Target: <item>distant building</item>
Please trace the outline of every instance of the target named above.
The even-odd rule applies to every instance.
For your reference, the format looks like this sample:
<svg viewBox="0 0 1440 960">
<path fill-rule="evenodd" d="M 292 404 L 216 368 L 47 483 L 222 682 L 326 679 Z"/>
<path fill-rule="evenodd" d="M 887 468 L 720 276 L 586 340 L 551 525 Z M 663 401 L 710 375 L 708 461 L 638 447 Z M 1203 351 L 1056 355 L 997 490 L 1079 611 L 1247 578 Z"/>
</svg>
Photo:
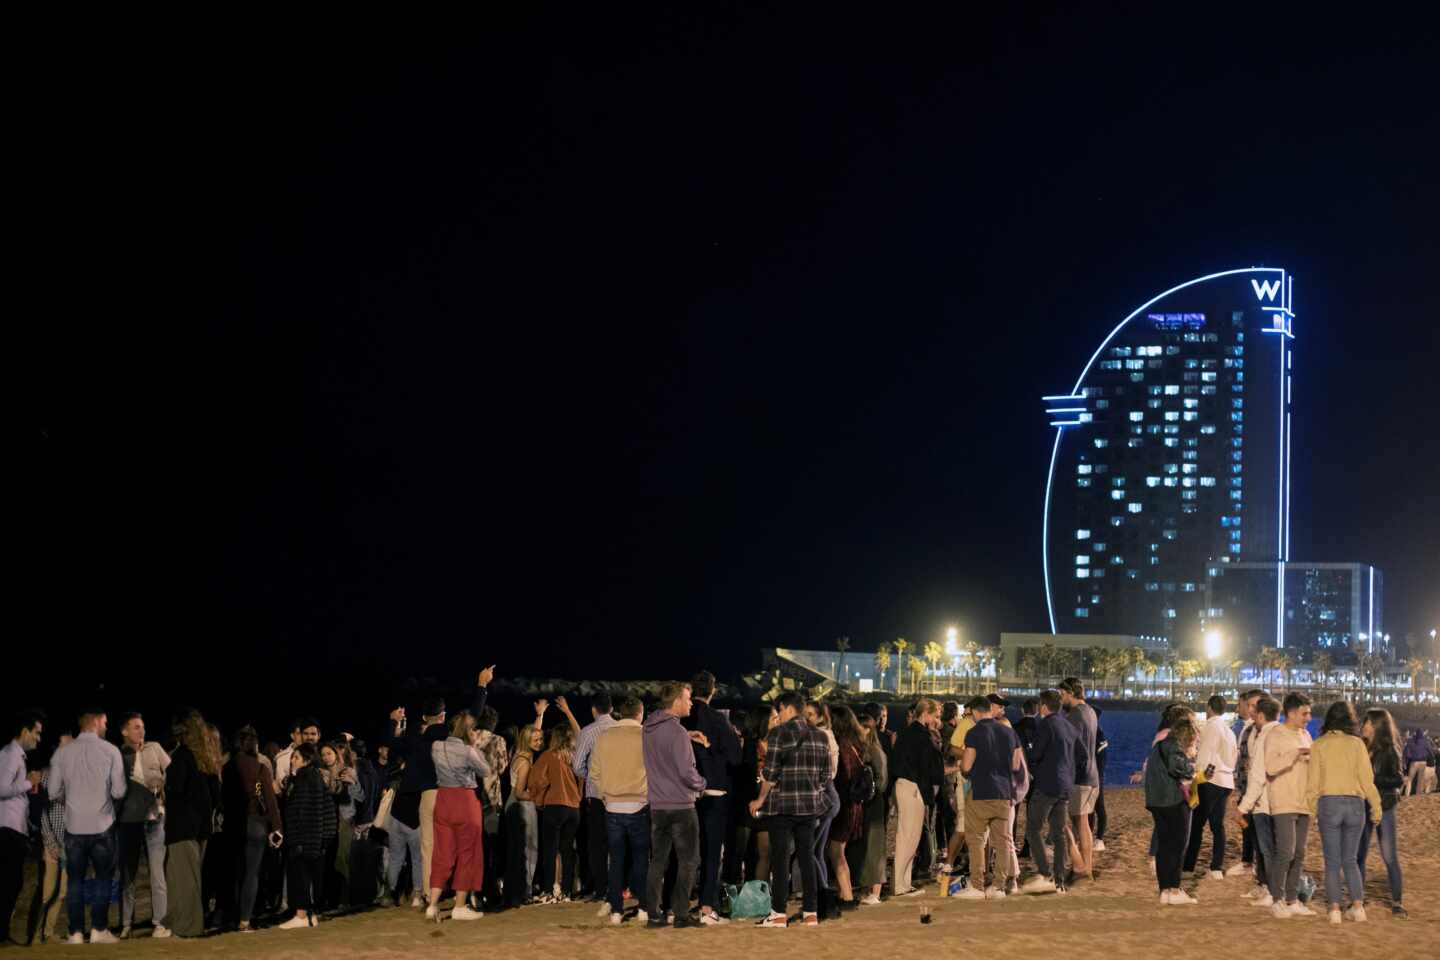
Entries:
<svg viewBox="0 0 1440 960">
<path fill-rule="evenodd" d="M 1283 563 L 1289 556 L 1291 374 L 1293 354 L 1293 280 L 1283 268 L 1254 267 L 1211 274 L 1175 286 L 1146 301 L 1104 337 L 1070 389 L 1044 398 L 1054 441 L 1047 480 L 1043 528 L 1043 558 L 1047 608 L 1052 634 L 1147 635 L 1192 643 L 1198 640 L 1207 566 L 1217 563 Z"/>
<path fill-rule="evenodd" d="M 1383 617 L 1384 584 L 1382 572 L 1373 566 L 1359 563 L 1313 563 L 1291 562 L 1210 564 L 1207 570 L 1202 621 L 1206 628 L 1220 629 L 1236 654 L 1252 659 L 1262 646 L 1285 649 L 1296 662 L 1312 662 L 1316 654 L 1329 653 L 1336 664 L 1352 664 L 1357 652 L 1393 656 Z"/>
<path fill-rule="evenodd" d="M 1058 650 L 1079 654 L 1093 646 L 1112 650 L 1120 650 L 1138 647 L 1160 660 L 1172 649 L 1166 637 L 1156 635 L 1088 634 L 1008 633 L 1000 634 L 1000 664 L 1001 676 L 1009 680 L 1025 676 L 1028 671 L 1022 670 L 1021 659 L 1025 651 L 1052 646 Z M 1085 671 L 1078 662 L 1069 669 L 1078 674 Z"/>
</svg>

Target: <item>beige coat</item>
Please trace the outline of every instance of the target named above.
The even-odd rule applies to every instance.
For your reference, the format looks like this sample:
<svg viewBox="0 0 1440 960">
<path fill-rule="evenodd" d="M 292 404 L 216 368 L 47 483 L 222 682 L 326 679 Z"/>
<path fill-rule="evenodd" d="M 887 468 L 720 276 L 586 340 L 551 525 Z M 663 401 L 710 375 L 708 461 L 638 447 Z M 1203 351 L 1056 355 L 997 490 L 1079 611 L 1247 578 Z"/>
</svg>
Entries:
<svg viewBox="0 0 1440 960">
<path fill-rule="evenodd" d="M 1297 814 L 1310 814 L 1307 799 L 1309 760 L 1307 756 L 1302 756 L 1299 751 L 1312 745 L 1311 737 L 1305 729 L 1296 730 L 1278 723 L 1269 735 L 1264 748 L 1266 777 L 1268 781 L 1267 796 L 1270 815 Z"/>
</svg>

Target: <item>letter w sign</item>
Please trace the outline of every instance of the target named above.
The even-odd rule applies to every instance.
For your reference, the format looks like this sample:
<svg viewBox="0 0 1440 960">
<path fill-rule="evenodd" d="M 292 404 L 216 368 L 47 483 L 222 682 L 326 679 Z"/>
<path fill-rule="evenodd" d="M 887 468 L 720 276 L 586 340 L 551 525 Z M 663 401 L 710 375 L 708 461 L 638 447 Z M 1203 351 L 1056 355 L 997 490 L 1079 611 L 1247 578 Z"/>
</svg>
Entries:
<svg viewBox="0 0 1440 960">
<path fill-rule="evenodd" d="M 1276 294 L 1282 289 L 1283 280 L 1279 279 L 1272 281 L 1261 282 L 1251 278 L 1251 283 L 1258 300 L 1274 302 Z"/>
</svg>

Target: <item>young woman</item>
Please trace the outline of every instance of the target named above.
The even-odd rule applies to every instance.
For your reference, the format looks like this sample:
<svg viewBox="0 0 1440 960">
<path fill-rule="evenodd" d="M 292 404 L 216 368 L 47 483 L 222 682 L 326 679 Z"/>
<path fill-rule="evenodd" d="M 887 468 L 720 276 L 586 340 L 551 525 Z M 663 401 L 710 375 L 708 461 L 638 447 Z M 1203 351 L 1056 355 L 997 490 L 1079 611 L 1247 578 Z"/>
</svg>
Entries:
<svg viewBox="0 0 1440 960">
<path fill-rule="evenodd" d="M 543 747 L 543 735 L 540 725 L 547 703 L 542 700 L 536 702 L 536 720 L 517 729 L 511 747 L 512 760 L 509 773 L 511 789 L 506 808 L 506 835 L 507 839 L 505 897 L 506 905 L 514 907 L 526 904 L 531 899 L 538 856 L 538 814 L 529 790 L 529 778 L 536 755 Z"/>
<path fill-rule="evenodd" d="M 864 733 L 849 706 L 837 704 L 830 711 L 831 731 L 835 738 L 839 753 L 838 771 L 834 783 L 838 798 L 838 809 L 830 825 L 827 850 L 841 910 L 852 909 L 858 905 L 852 886 L 851 874 L 845 851 L 848 843 L 861 837 L 865 827 L 864 803 L 853 798 L 855 785 L 865 773 L 865 762 L 862 754 Z"/>
<path fill-rule="evenodd" d="M 1402 875 L 1398 855 L 1398 839 L 1396 833 L 1396 810 L 1405 781 L 1402 769 L 1402 758 L 1397 726 L 1388 710 L 1376 708 L 1368 710 L 1364 717 L 1361 734 L 1367 745 L 1376 786 L 1381 799 L 1382 816 L 1377 827 L 1368 817 L 1363 830 L 1357 855 L 1362 887 L 1365 879 L 1367 855 L 1372 834 L 1377 832 L 1381 857 L 1385 865 L 1392 898 L 1392 914 L 1404 919 L 1409 916 L 1402 905 Z"/>
<path fill-rule="evenodd" d="M 1377 824 L 1381 818 L 1381 800 L 1375 785 L 1370 756 L 1358 734 L 1354 709 L 1347 701 L 1332 703 L 1326 714 L 1320 739 L 1314 743 L 1310 758 L 1306 796 L 1308 809 L 1318 824 L 1325 864 L 1325 884 L 1330 924 L 1342 923 L 1342 900 L 1348 894 L 1347 917 L 1358 922 L 1365 922 L 1363 883 L 1357 859 L 1361 835 L 1367 817 Z"/>
<path fill-rule="evenodd" d="M 1316 915 L 1314 910 L 1299 901 L 1298 886 L 1303 867 L 1305 844 L 1311 818 L 1306 800 L 1309 766 L 1312 743 L 1307 728 L 1312 710 L 1308 696 L 1293 692 L 1287 694 L 1282 704 L 1284 722 L 1276 725 L 1269 734 L 1264 750 L 1264 770 L 1274 846 L 1273 868 L 1267 864 L 1267 872 L 1273 903 L 1271 909 L 1276 919 Z"/>
<path fill-rule="evenodd" d="M 201 875 L 205 846 L 212 832 L 214 811 L 220 802 L 218 768 L 205 723 L 199 714 L 193 712 L 178 721 L 172 729 L 179 745 L 172 752 L 166 780 L 166 854 L 167 916 L 162 922 L 165 934 L 156 929 L 155 936 L 200 937 L 205 931 L 204 901 L 202 897 Z"/>
<path fill-rule="evenodd" d="M 295 916 L 279 925 L 281 929 L 307 928 L 316 926 L 315 911 L 319 906 L 325 855 L 329 840 L 335 835 L 338 819 L 333 795 L 318 764 L 319 752 L 313 743 L 302 743 L 293 749 L 291 756 L 291 772 L 285 784 L 284 825 L 284 843 L 287 867 L 287 896 L 295 911 Z"/>
<path fill-rule="evenodd" d="M 805 704 L 804 717 L 807 724 L 823 733 L 829 744 L 829 775 L 825 783 L 821 812 L 816 821 L 814 854 L 817 866 L 817 880 L 820 895 L 819 912 L 822 917 L 834 913 L 833 909 L 827 909 L 828 902 L 833 895 L 833 880 L 828 869 L 826 855 L 829 833 L 840 808 L 840 802 L 835 780 L 839 769 L 840 751 L 837 741 L 831 729 L 829 708 L 823 701 L 813 700 Z"/>
<path fill-rule="evenodd" d="M 240 932 L 252 932 L 251 919 L 258 889 L 260 869 L 267 843 L 278 845 L 282 834 L 282 821 L 270 769 L 260 762 L 258 737 L 254 728 L 248 725 L 235 732 L 230 759 L 222 773 L 222 790 L 225 830 L 230 836 L 230 848 L 235 859 L 234 874 L 236 886 L 235 894 Z"/>
<path fill-rule="evenodd" d="M 747 718 L 749 727 L 742 757 L 742 776 L 751 787 L 751 801 L 758 796 L 761 777 L 764 768 L 767 734 L 779 720 L 773 705 L 763 705 L 760 709 L 752 711 Z M 768 879 L 770 875 L 769 842 L 768 824 L 765 818 L 749 816 L 748 806 L 745 814 L 749 822 L 750 834 L 754 849 L 754 859 L 748 862 L 754 867 L 746 872 L 746 879 Z"/>
<path fill-rule="evenodd" d="M 875 796 L 863 807 L 863 822 L 858 835 L 851 837 L 847 850 L 853 882 L 864 895 L 858 902 L 862 905 L 876 905 L 880 903 L 880 894 L 886 872 L 886 824 L 889 801 L 887 790 L 888 782 L 888 761 L 877 731 L 879 710 L 870 711 L 867 704 L 867 710 L 859 716 L 862 732 L 861 754 L 875 777 Z"/>
<path fill-rule="evenodd" d="M 1169 736 L 1171 728 L 1180 717 L 1186 715 L 1193 717 L 1193 712 L 1186 704 L 1170 703 L 1163 708 L 1157 730 L 1152 739 L 1151 750 L 1162 740 Z M 1157 831 L 1153 826 L 1148 848 L 1148 864 L 1153 877 L 1156 873 Z M 1148 759 L 1142 762 L 1142 768 L 1131 775 L 1130 783 L 1135 784 L 1143 784 L 1148 763 Z M 1074 843 L 1072 835 L 1067 831 L 1068 844 L 1067 855 L 1078 856 L 1078 847 Z M 1190 813 L 1188 804 L 1184 812 L 1187 834 L 1190 826 Z"/>
<path fill-rule="evenodd" d="M 1144 769 L 1145 804 L 1153 818 L 1159 900 L 1162 905 L 1184 905 L 1199 902 L 1181 889 L 1181 866 L 1189 834 L 1189 789 L 1193 776 L 1198 732 L 1189 711 L 1177 716 L 1165 737 L 1157 739 L 1147 758 Z"/>
<path fill-rule="evenodd" d="M 451 915 L 452 920 L 475 920 L 483 915 L 466 904 L 468 892 L 481 890 L 483 880 L 483 820 L 475 786 L 490 774 L 490 767 L 473 743 L 475 721 L 470 712 L 461 710 L 451 721 L 449 737 L 432 745 L 432 756 L 436 770 L 438 790 L 434 818 L 435 834 L 427 918 L 439 923 L 438 903 L 442 892 L 448 886 L 455 891 L 455 905 Z"/>
<path fill-rule="evenodd" d="M 540 839 L 539 880 L 541 902 L 568 902 L 574 890 L 576 855 L 574 843 L 579 824 L 580 786 L 571 766 L 578 726 L 561 696 L 556 700 L 569 722 L 550 730 L 547 750 L 536 760 L 529 776 L 529 791 L 540 816 Z M 555 882 L 557 854 L 561 865 L 559 883 Z"/>
<path fill-rule="evenodd" d="M 336 831 L 326 840 L 323 905 L 331 907 L 339 906 L 348 902 L 349 875 L 349 852 L 353 835 L 353 824 L 357 805 L 364 800 L 364 792 L 358 781 L 354 765 L 353 755 L 343 742 L 326 743 L 319 748 L 321 772 L 336 808 L 337 820 Z"/>
</svg>

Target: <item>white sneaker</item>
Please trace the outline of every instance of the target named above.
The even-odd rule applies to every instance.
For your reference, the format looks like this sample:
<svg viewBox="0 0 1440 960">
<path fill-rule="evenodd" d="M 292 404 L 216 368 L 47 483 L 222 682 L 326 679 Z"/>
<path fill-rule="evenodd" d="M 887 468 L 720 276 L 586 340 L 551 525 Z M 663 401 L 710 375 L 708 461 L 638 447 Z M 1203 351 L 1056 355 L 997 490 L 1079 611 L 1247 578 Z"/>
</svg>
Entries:
<svg viewBox="0 0 1440 960">
<path fill-rule="evenodd" d="M 623 920 L 623 914 L 619 913 L 609 913 L 609 925 L 617 926 L 622 924 Z"/>
<path fill-rule="evenodd" d="M 124 925 L 119 935 L 121 940 L 126 940 L 130 939 L 132 932 L 132 927 L 129 925 Z"/>
<path fill-rule="evenodd" d="M 1207 875 L 1208 879 L 1213 880 L 1222 880 L 1226 877 L 1223 872 L 1216 870 L 1210 870 Z"/>
<path fill-rule="evenodd" d="M 604 903 L 600 904 L 597 910 L 597 916 L 603 919 L 611 914 L 612 912 L 607 901 Z"/>
<path fill-rule="evenodd" d="M 1303 903 L 1297 902 L 1292 904 L 1287 905 L 1292 916 L 1317 916 L 1317 912 Z"/>
<path fill-rule="evenodd" d="M 464 904 L 460 904 L 453 908 L 450 917 L 451 920 L 460 921 L 465 921 L 478 920 L 484 916 L 483 912 L 475 910 Z"/>
<path fill-rule="evenodd" d="M 161 939 L 174 937 L 172 931 L 162 924 L 156 923 L 153 928 L 152 933 L 152 938 L 157 938 Z"/>
<path fill-rule="evenodd" d="M 1342 925 L 1342 915 L 1339 908 L 1331 908 L 1328 914 L 1329 923 L 1333 925 Z"/>
<path fill-rule="evenodd" d="M 984 896 L 987 899 L 993 900 L 1004 899 L 1007 895 L 1004 889 L 994 887 L 986 889 Z"/>
<path fill-rule="evenodd" d="M 1355 922 L 1367 922 L 1368 919 L 1363 905 L 1359 904 L 1354 904 L 1345 913 L 1346 917 Z"/>
<path fill-rule="evenodd" d="M 70 934 L 65 941 L 67 945 L 84 945 L 86 942 L 84 934 L 79 932 L 75 932 Z"/>
<path fill-rule="evenodd" d="M 286 921 L 278 925 L 278 929 L 292 929 L 309 928 L 313 926 L 312 919 L 309 915 L 302 917 L 297 915 Z"/>
<path fill-rule="evenodd" d="M 111 944 L 118 943 L 119 939 L 107 929 L 95 929 L 91 931 L 89 943 L 94 944 Z"/>
<path fill-rule="evenodd" d="M 1255 897 L 1250 904 L 1255 907 L 1273 907 L 1274 901 L 1267 889 L 1261 894 Z"/>
<path fill-rule="evenodd" d="M 634 920 L 640 924 L 648 923 L 649 917 L 647 912 L 643 909 L 637 909 Z"/>
<path fill-rule="evenodd" d="M 424 900 L 421 894 L 417 892 L 413 895 L 411 903 L 412 909 L 420 909 L 424 907 Z"/>
<path fill-rule="evenodd" d="M 871 893 L 859 901 L 861 905 L 878 905 L 882 902 L 880 898 L 877 894 Z"/>
<path fill-rule="evenodd" d="M 1101 852 L 1105 852 L 1106 847 L 1104 841 L 1096 839 L 1092 845 L 1092 852 L 1098 853 Z"/>
<path fill-rule="evenodd" d="M 981 900 L 986 899 L 986 893 L 982 890 L 976 887 L 968 886 L 952 896 L 953 899 L 974 900 Z"/>
<path fill-rule="evenodd" d="M 441 919 L 439 915 L 437 904 L 431 903 L 426 907 L 425 914 L 425 919 L 430 922 L 440 923 Z"/>
<path fill-rule="evenodd" d="M 1227 877 L 1253 873 L 1253 867 L 1249 864 L 1241 862 L 1234 865 L 1224 872 Z"/>
<path fill-rule="evenodd" d="M 1291 917 L 1292 913 L 1289 907 L 1283 901 L 1277 901 L 1272 904 L 1271 909 L 1272 915 L 1276 918 L 1283 919 Z"/>
<path fill-rule="evenodd" d="M 1159 897 L 1159 903 L 1162 905 L 1168 905 L 1170 898 L 1170 890 L 1165 890 L 1160 892 Z"/>
<path fill-rule="evenodd" d="M 728 924 L 729 920 L 720 916 L 713 912 L 702 912 L 699 917 L 700 924 L 708 926 L 713 925 L 721 925 Z"/>
<path fill-rule="evenodd" d="M 1029 880 L 1020 888 L 1020 892 L 1026 894 L 1041 894 L 1055 891 L 1055 883 L 1053 879 L 1037 875 Z"/>
<path fill-rule="evenodd" d="M 1194 905 L 1199 903 L 1198 899 L 1189 895 L 1182 890 L 1175 890 L 1171 892 L 1169 900 L 1167 901 L 1169 905 Z"/>
</svg>

